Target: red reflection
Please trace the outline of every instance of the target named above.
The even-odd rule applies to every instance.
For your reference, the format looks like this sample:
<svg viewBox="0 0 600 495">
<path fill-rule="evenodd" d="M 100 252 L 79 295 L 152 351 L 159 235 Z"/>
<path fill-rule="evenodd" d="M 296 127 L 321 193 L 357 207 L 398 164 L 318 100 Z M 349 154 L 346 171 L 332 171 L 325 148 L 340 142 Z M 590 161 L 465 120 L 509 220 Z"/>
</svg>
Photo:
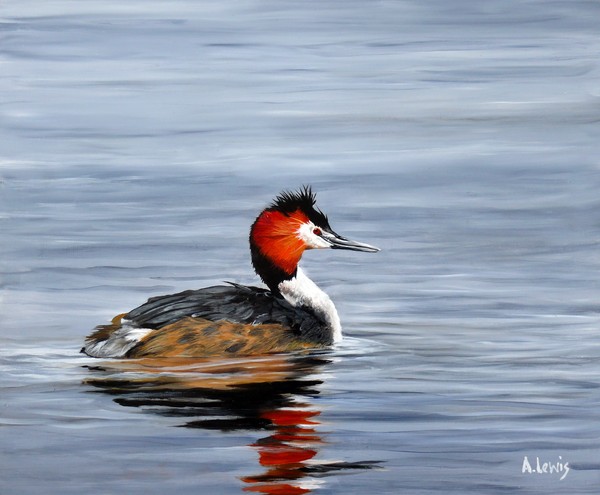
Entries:
<svg viewBox="0 0 600 495">
<path fill-rule="evenodd" d="M 314 411 L 298 408 L 300 409 L 284 409 L 269 411 L 261 414 L 261 418 L 268 419 L 276 427 L 276 431 L 270 436 L 260 440 L 251 446 L 257 449 L 259 456 L 259 463 L 267 469 L 262 475 L 243 477 L 242 481 L 253 485 L 244 488 L 244 491 L 262 493 L 270 495 L 297 495 L 311 492 L 310 488 L 303 486 L 301 482 L 293 484 L 289 481 L 298 481 L 308 475 L 304 470 L 305 463 L 317 454 L 316 446 L 322 442 L 317 432 L 312 426 L 320 424 L 312 418 L 319 415 L 321 411 Z"/>
<path fill-rule="evenodd" d="M 311 490 L 306 488 L 301 487 L 283 483 L 276 484 L 264 484 L 259 486 L 249 487 L 244 488 L 244 491 L 262 493 L 270 495 L 299 495 L 311 492 Z"/>
</svg>

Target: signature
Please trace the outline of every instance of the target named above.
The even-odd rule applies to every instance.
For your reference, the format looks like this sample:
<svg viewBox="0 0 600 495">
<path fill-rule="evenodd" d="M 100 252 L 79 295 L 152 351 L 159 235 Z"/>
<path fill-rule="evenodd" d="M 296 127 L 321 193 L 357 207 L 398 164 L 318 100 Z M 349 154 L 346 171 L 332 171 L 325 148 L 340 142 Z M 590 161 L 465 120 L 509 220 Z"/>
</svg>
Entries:
<svg viewBox="0 0 600 495">
<path fill-rule="evenodd" d="M 536 457 L 534 462 L 530 462 L 529 457 L 524 456 L 522 467 L 522 473 L 533 474 L 561 475 L 559 479 L 563 481 L 570 472 L 569 461 L 563 461 L 562 456 L 558 456 L 558 460 L 555 462 L 545 462 Z"/>
</svg>

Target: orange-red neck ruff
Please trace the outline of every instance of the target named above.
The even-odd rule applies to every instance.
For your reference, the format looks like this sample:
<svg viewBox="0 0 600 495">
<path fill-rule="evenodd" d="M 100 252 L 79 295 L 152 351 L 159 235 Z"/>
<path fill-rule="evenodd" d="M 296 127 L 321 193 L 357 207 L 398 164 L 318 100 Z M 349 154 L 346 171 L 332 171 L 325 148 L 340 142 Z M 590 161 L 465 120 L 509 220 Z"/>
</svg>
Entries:
<svg viewBox="0 0 600 495">
<path fill-rule="evenodd" d="M 300 209 L 288 214 L 275 210 L 264 210 L 254 223 L 251 233 L 252 239 L 262 254 L 266 257 L 276 266 L 291 276 L 296 271 L 298 263 L 306 247 L 305 243 L 298 236 L 298 230 L 302 224 L 309 222 L 308 218 Z"/>
</svg>

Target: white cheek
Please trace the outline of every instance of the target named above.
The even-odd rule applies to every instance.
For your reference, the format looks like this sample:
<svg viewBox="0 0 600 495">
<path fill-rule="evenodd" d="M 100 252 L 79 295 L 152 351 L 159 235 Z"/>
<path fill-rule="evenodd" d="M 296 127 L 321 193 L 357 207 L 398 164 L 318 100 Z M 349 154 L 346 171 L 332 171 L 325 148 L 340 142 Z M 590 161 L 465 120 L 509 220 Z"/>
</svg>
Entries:
<svg viewBox="0 0 600 495">
<path fill-rule="evenodd" d="M 330 248 L 331 246 L 328 242 L 313 233 L 313 229 L 315 228 L 315 225 L 311 223 L 306 223 L 301 225 L 297 232 L 298 238 L 302 240 L 306 245 L 308 249 L 321 249 Z"/>
</svg>

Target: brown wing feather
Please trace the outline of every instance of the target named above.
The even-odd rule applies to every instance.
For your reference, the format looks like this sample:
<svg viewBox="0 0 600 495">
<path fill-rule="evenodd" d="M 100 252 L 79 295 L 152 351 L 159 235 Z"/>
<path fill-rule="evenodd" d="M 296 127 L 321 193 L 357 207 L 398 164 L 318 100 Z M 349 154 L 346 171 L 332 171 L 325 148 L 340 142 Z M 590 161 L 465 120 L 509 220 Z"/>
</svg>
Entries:
<svg viewBox="0 0 600 495">
<path fill-rule="evenodd" d="M 202 318 L 186 317 L 176 322 L 151 332 L 140 340 L 138 344 L 127 353 L 127 357 L 136 358 L 153 356 L 172 357 L 240 356 L 284 352 L 320 347 L 314 343 L 300 341 L 286 328 L 279 324 L 262 324 L 258 325 L 235 323 L 224 320 L 214 322 Z"/>
</svg>

